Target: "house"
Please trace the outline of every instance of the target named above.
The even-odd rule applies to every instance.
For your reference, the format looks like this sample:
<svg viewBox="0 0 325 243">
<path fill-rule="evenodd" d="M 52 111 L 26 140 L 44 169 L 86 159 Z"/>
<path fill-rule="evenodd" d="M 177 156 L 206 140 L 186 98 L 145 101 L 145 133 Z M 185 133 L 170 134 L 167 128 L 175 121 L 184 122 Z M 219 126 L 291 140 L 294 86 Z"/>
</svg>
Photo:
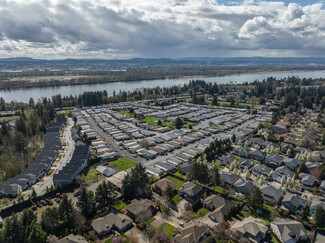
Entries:
<svg viewBox="0 0 325 243">
<path fill-rule="evenodd" d="M 236 161 L 236 157 L 232 155 L 227 155 L 229 156 L 222 156 L 220 159 L 220 164 L 224 166 L 228 166 L 234 161 Z"/>
<path fill-rule="evenodd" d="M 209 234 L 210 231 L 208 227 L 200 223 L 197 223 L 191 222 L 182 229 L 180 231 L 174 238 L 174 242 L 177 243 L 199 243 L 204 242 L 204 241 Z"/>
<path fill-rule="evenodd" d="M 308 162 L 305 163 L 306 166 L 309 174 L 311 174 L 317 176 L 319 173 L 320 172 L 319 165 L 318 163 L 308 161 Z"/>
<path fill-rule="evenodd" d="M 288 143 L 282 142 L 280 146 L 280 149 L 282 153 L 286 153 L 288 150 L 293 148 L 293 145 Z"/>
<path fill-rule="evenodd" d="M 130 204 L 125 207 L 126 214 L 132 219 L 136 222 L 144 222 L 152 217 L 156 212 L 156 203 L 147 199 L 142 199 L 140 200 L 134 199 Z"/>
<path fill-rule="evenodd" d="M 295 173 L 287 168 L 288 167 L 282 166 L 281 166 L 276 169 L 275 170 L 273 174 L 273 180 L 279 182 L 277 183 L 281 183 L 282 176 L 283 177 L 284 177 L 286 181 L 289 177 L 292 178 L 295 176 Z"/>
<path fill-rule="evenodd" d="M 240 146 L 241 147 L 237 147 L 234 152 L 234 154 L 241 157 L 248 158 L 250 151 L 250 150 L 244 147 Z"/>
<path fill-rule="evenodd" d="M 126 230 L 132 226 L 132 219 L 127 216 L 128 215 L 118 213 L 115 210 L 103 217 L 98 218 L 92 221 L 91 225 L 94 230 L 99 236 L 103 236 L 110 233 L 112 230 L 116 230 L 121 233 L 126 231 Z"/>
<path fill-rule="evenodd" d="M 301 180 L 301 184 L 303 189 L 310 191 L 313 191 L 314 187 L 317 187 L 317 183 L 316 178 L 315 176 L 305 173 L 301 173 L 300 172 L 299 177 Z"/>
<path fill-rule="evenodd" d="M 220 173 L 220 177 L 221 183 L 223 187 L 233 187 L 234 183 L 240 178 L 237 175 L 233 174 L 224 173 Z"/>
<path fill-rule="evenodd" d="M 264 164 L 257 164 L 255 165 L 254 165 L 252 169 L 252 173 L 254 176 L 258 176 L 262 175 L 266 177 L 266 178 L 270 177 L 273 171 L 272 169 Z"/>
<path fill-rule="evenodd" d="M 263 194 L 264 201 L 268 204 L 273 205 L 277 204 L 279 201 L 281 197 L 283 192 L 282 189 L 278 189 L 273 187 L 274 186 L 266 185 L 262 185 L 260 188 L 260 189 Z"/>
<path fill-rule="evenodd" d="M 186 173 L 191 173 L 193 166 L 193 164 L 189 163 L 185 163 L 179 166 L 179 172 L 184 175 L 188 174 Z"/>
<path fill-rule="evenodd" d="M 217 208 L 218 208 L 228 203 L 228 200 L 224 199 L 224 198 L 214 194 L 212 194 L 206 198 L 203 202 L 203 206 L 208 209 L 208 210 L 213 211 Z"/>
<path fill-rule="evenodd" d="M 323 207 L 324 210 L 325 208 L 325 203 L 315 199 L 313 200 L 312 201 L 312 202 L 310 206 L 310 215 L 311 215 L 313 216 L 317 206 L 319 206 Z"/>
<path fill-rule="evenodd" d="M 270 141 L 268 141 L 264 142 L 261 146 L 261 149 L 266 149 L 264 148 L 271 147 L 276 148 L 279 146 L 275 143 Z"/>
<path fill-rule="evenodd" d="M 268 228 L 266 224 L 262 219 L 258 219 L 251 216 L 248 217 L 241 221 L 238 221 L 229 229 L 231 233 L 233 233 L 236 240 L 243 237 L 247 239 L 251 242 L 261 242 L 266 238 L 266 234 L 268 230 Z"/>
<path fill-rule="evenodd" d="M 116 174 L 116 170 L 112 169 L 112 168 L 100 165 L 96 167 L 96 171 L 97 171 L 101 173 L 107 177 L 109 177 L 115 174 Z"/>
<path fill-rule="evenodd" d="M 284 160 L 285 166 L 289 168 L 290 170 L 295 171 L 298 169 L 298 168 L 303 162 L 297 159 L 293 158 L 285 158 Z"/>
<path fill-rule="evenodd" d="M 179 188 L 179 193 L 183 198 L 192 203 L 199 199 L 203 193 L 202 187 L 189 181 L 185 183 L 184 183 L 180 189 Z"/>
<path fill-rule="evenodd" d="M 240 158 L 239 161 L 238 165 L 238 169 L 243 172 L 245 169 L 246 167 L 249 171 L 254 165 L 254 162 L 253 161 L 248 159 Z"/>
<path fill-rule="evenodd" d="M 275 154 L 271 154 L 273 155 L 267 155 L 265 158 L 265 163 L 276 166 L 277 167 L 281 165 L 283 161 L 283 157 L 281 155 Z"/>
<path fill-rule="evenodd" d="M 63 238 L 56 242 L 59 243 L 88 243 L 88 242 L 83 236 L 70 234 L 70 235 L 67 236 Z"/>
<path fill-rule="evenodd" d="M 262 145 L 265 141 L 264 139 L 260 138 L 253 138 L 249 140 L 248 143 L 249 146 L 253 146 L 257 145 L 261 147 Z"/>
<path fill-rule="evenodd" d="M 272 127 L 272 131 L 275 133 L 280 134 L 286 133 L 288 130 L 286 126 L 284 125 L 278 124 L 280 125 L 276 125 Z"/>
<path fill-rule="evenodd" d="M 175 185 L 176 187 L 175 183 L 165 178 L 163 179 L 162 179 L 158 181 L 152 185 L 152 190 L 156 192 L 161 195 L 164 195 L 168 187 L 172 188 L 172 190 L 175 190 Z"/>
<path fill-rule="evenodd" d="M 249 157 L 250 158 L 255 160 L 262 161 L 265 159 L 265 153 L 259 150 L 254 150 L 250 152 Z"/>
<path fill-rule="evenodd" d="M 247 195 L 249 195 L 253 190 L 256 186 L 250 181 L 245 181 L 241 179 L 239 179 L 239 180 L 235 182 L 233 186 L 236 192 L 241 193 Z"/>
<path fill-rule="evenodd" d="M 307 203 L 307 201 L 299 196 L 295 194 L 287 193 L 284 197 L 282 201 L 282 206 L 287 209 L 289 210 L 289 212 L 294 214 L 297 215 L 301 214 Z"/>
<path fill-rule="evenodd" d="M 302 241 L 308 239 L 307 233 L 302 223 L 299 222 L 294 220 L 288 219 L 278 219 L 271 222 L 271 227 L 274 233 L 275 233 L 282 243 L 289 243 Z"/>
<path fill-rule="evenodd" d="M 213 221 L 217 223 L 223 222 L 224 220 L 225 215 L 228 214 L 231 209 L 234 205 L 234 203 L 221 197 L 214 195 L 215 196 L 214 199 L 215 203 L 214 203 L 212 208 L 214 208 L 214 209 L 209 216 L 209 218 Z M 203 205 L 207 206 L 209 205 L 205 204 Z M 209 203 L 209 201 L 206 202 Z"/>
</svg>

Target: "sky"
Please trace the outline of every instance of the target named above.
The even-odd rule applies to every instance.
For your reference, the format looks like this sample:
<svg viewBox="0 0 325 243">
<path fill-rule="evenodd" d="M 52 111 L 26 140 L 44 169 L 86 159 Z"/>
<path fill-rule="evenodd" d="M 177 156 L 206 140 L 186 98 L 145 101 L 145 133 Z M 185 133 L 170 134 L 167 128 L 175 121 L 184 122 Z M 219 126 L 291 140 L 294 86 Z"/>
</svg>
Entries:
<svg viewBox="0 0 325 243">
<path fill-rule="evenodd" d="M 52 59 L 79 58 L 92 58 L 121 59 L 137 57 L 150 58 L 211 57 L 247 57 L 252 56 L 275 57 L 325 57 L 325 14 L 324 1 L 310 0 L 282 1 L 238 0 L 89 0 L 0 0 L 0 58 L 13 57 L 26 57 Z"/>
</svg>

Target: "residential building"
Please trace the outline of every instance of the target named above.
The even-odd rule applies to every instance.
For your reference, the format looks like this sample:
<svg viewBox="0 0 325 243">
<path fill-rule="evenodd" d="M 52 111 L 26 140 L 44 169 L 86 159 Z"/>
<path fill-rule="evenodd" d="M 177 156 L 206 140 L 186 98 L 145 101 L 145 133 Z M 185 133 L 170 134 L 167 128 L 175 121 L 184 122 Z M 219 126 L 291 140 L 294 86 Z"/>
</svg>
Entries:
<svg viewBox="0 0 325 243">
<path fill-rule="evenodd" d="M 301 214 L 307 203 L 307 201 L 306 200 L 301 198 L 299 195 L 288 193 L 287 192 L 282 201 L 282 205 L 285 209 L 289 210 L 290 213 L 297 215 Z"/>
<path fill-rule="evenodd" d="M 307 233 L 303 225 L 299 222 L 294 220 L 288 219 L 278 219 L 271 222 L 271 227 L 274 233 L 275 233 L 282 243 L 289 243 L 298 242 L 301 240 L 307 240 L 308 238 Z"/>
<path fill-rule="evenodd" d="M 179 234 L 177 234 L 174 238 L 174 242 L 177 243 L 199 243 L 204 242 L 204 241 L 209 234 L 210 231 L 208 227 L 200 223 L 198 223 L 190 222 L 190 223 L 180 230 Z"/>
<path fill-rule="evenodd" d="M 116 230 L 121 233 L 126 231 L 126 230 L 132 226 L 132 219 L 127 216 L 128 215 L 117 213 L 119 212 L 113 211 L 107 215 L 103 217 L 98 218 L 92 221 L 91 225 L 94 230 L 99 236 L 103 236 L 107 234 L 111 233 L 112 230 Z"/>
<path fill-rule="evenodd" d="M 253 190 L 256 186 L 249 180 L 250 181 L 245 181 L 241 179 L 239 179 L 239 180 L 235 182 L 233 186 L 236 192 L 241 193 L 247 195 L 249 195 Z"/>
<path fill-rule="evenodd" d="M 156 203 L 150 200 L 146 199 L 142 199 L 140 200 L 134 199 L 130 204 L 126 206 L 124 210 L 125 210 L 127 215 L 136 222 L 144 222 L 151 218 L 156 212 Z"/>
<path fill-rule="evenodd" d="M 263 185 L 260 187 L 261 193 L 262 191 L 263 197 L 264 199 L 267 204 L 274 205 L 278 203 L 283 193 L 284 192 L 280 189 L 274 188 L 273 186 L 269 185 Z"/>
<path fill-rule="evenodd" d="M 199 199 L 202 196 L 203 192 L 202 187 L 189 181 L 185 183 L 184 183 L 180 189 L 179 188 L 179 193 L 183 198 L 192 203 Z"/>
<path fill-rule="evenodd" d="M 153 191 L 154 191 L 161 195 L 165 195 L 164 194 L 169 186 L 172 190 L 175 190 L 175 183 L 165 178 L 162 179 L 153 184 L 152 187 Z"/>
<path fill-rule="evenodd" d="M 261 219 L 255 218 L 251 216 L 248 217 L 241 221 L 237 221 L 230 229 L 230 231 L 236 235 L 236 239 L 239 235 L 239 237 L 243 237 L 247 239 L 251 242 L 257 242 L 257 243 L 261 242 L 266 238 L 266 234 L 268 230 L 268 228 L 265 222 Z"/>
</svg>

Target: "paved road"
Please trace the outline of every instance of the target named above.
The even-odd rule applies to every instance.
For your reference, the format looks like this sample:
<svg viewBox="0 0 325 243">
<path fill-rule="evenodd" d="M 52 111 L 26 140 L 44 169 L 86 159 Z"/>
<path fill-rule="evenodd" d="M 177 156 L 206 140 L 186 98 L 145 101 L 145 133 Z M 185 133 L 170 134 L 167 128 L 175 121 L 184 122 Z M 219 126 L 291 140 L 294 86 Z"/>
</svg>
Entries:
<svg viewBox="0 0 325 243">
<path fill-rule="evenodd" d="M 96 132 L 98 134 L 108 142 L 114 150 L 118 152 L 121 155 L 126 158 L 138 163 L 143 163 L 146 161 L 140 158 L 136 157 L 135 157 L 131 154 L 125 151 L 126 150 L 121 150 L 119 146 L 113 138 L 111 137 L 98 126 L 96 122 L 91 116 L 87 116 L 88 121 L 91 126 Z"/>
<path fill-rule="evenodd" d="M 68 118 L 68 124 L 67 129 L 65 135 L 65 139 L 68 144 L 68 148 L 65 154 L 57 171 L 61 170 L 70 160 L 74 151 L 75 145 L 74 141 L 72 139 L 71 134 L 71 130 L 74 124 L 73 120 L 70 118 Z M 53 175 L 52 175 L 38 188 L 35 190 L 38 196 L 43 195 L 46 190 L 46 188 L 50 186 L 53 182 Z"/>
</svg>

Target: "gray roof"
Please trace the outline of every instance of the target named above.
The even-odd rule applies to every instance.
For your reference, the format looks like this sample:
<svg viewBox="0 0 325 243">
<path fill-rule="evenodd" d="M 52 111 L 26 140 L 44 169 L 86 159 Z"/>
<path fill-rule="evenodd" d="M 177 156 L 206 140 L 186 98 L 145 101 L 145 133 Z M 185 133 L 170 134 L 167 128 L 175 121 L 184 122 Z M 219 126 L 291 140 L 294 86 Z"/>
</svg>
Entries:
<svg viewBox="0 0 325 243">
<path fill-rule="evenodd" d="M 290 240 L 296 241 L 295 240 L 297 239 L 294 238 L 303 236 L 307 234 L 305 229 L 303 225 L 299 222 L 294 220 L 288 219 L 279 219 L 272 222 L 271 223 L 272 230 L 273 229 L 275 225 L 276 226 L 280 235 L 279 235 L 282 241 L 282 242 L 286 242 Z"/>
<path fill-rule="evenodd" d="M 201 192 L 202 188 L 202 187 L 198 185 L 191 182 L 186 182 L 186 183 L 182 185 L 182 186 L 179 190 L 179 191 L 187 194 L 188 195 L 193 197 L 194 196 L 200 192 Z"/>
<path fill-rule="evenodd" d="M 274 198 L 279 198 L 282 194 L 283 193 L 282 189 L 278 189 L 273 187 L 269 185 L 262 185 L 260 188 L 261 192 L 266 195 L 272 196 Z"/>
</svg>

